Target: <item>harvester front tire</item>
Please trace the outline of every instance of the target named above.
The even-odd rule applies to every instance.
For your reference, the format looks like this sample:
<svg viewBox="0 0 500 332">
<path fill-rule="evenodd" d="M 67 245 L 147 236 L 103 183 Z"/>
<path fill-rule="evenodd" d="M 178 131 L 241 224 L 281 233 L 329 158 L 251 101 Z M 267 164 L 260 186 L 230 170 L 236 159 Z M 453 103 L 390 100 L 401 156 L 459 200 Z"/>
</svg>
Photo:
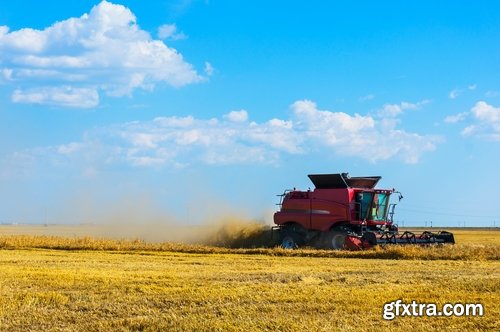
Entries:
<svg viewBox="0 0 500 332">
<path fill-rule="evenodd" d="M 292 230 L 286 230 L 282 232 L 281 241 L 281 247 L 284 249 L 297 249 L 301 243 L 301 236 L 296 232 Z"/>
<path fill-rule="evenodd" d="M 346 234 L 342 232 L 336 231 L 330 231 L 327 235 L 326 240 L 327 248 L 330 249 L 339 250 L 344 249 L 344 245 L 346 240 Z"/>
<path fill-rule="evenodd" d="M 294 237 L 289 234 L 285 235 L 284 235 L 281 241 L 281 247 L 284 249 L 294 249 L 298 248 L 298 245 Z"/>
</svg>

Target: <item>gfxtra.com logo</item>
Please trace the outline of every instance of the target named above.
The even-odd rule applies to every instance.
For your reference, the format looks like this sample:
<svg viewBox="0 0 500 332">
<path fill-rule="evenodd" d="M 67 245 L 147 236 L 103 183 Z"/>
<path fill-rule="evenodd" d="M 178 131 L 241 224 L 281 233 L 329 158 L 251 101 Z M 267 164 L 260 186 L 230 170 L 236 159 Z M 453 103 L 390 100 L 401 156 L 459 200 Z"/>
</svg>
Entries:
<svg viewBox="0 0 500 332">
<path fill-rule="evenodd" d="M 385 303 L 383 309 L 383 318 L 386 320 L 392 320 L 398 317 L 411 316 L 420 317 L 424 316 L 431 317 L 436 317 L 443 316 L 447 317 L 454 316 L 460 317 L 461 316 L 484 316 L 484 308 L 482 304 L 478 303 L 445 303 L 439 310 L 437 304 L 433 303 L 419 303 L 413 300 L 409 303 L 406 303 L 399 299 L 398 300 Z"/>
</svg>

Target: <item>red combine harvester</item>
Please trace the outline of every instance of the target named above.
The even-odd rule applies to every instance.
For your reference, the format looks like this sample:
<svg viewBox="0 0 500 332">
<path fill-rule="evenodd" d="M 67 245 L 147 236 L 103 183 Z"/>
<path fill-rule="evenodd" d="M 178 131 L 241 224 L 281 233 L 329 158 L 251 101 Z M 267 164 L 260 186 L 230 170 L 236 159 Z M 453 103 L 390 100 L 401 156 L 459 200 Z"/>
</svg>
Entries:
<svg viewBox="0 0 500 332">
<path fill-rule="evenodd" d="M 320 248 L 358 250 L 371 248 L 379 244 L 412 244 L 423 245 L 449 243 L 454 243 L 454 237 L 452 233 L 444 231 L 435 232 L 425 231 L 418 233 L 407 231 L 400 232 L 397 225 L 393 223 L 394 211 L 396 204 L 389 202 L 391 194 L 398 194 L 399 200 L 403 199 L 401 193 L 393 189 L 375 189 L 376 185 L 381 178 L 380 176 L 356 177 L 350 177 L 347 172 L 339 174 L 324 174 L 308 175 L 316 188 L 312 191 L 286 190 L 280 197 L 280 210 L 274 214 L 275 229 L 279 231 L 281 246 L 289 249 L 301 246 L 312 246 Z"/>
</svg>

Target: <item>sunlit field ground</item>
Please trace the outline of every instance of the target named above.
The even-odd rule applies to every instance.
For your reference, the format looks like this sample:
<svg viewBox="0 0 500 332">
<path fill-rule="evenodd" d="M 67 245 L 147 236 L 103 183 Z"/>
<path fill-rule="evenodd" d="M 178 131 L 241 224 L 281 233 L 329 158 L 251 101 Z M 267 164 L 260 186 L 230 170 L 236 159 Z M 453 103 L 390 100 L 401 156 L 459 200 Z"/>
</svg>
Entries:
<svg viewBox="0 0 500 332">
<path fill-rule="evenodd" d="M 500 329 L 500 232 L 492 230 L 454 230 L 458 244 L 454 246 L 419 248 L 412 247 L 379 249 L 361 252 L 328 251 L 308 249 L 289 251 L 276 248 L 250 248 L 236 249 L 192 244 L 152 243 L 133 239 L 121 240 L 93 237 L 86 233 L 52 233 L 16 226 L 0 226 L 0 330 L 12 331 L 103 330 L 165 331 L 186 330 L 245 330 L 318 331 L 439 330 L 487 331 Z M 439 303 L 482 303 L 486 309 L 484 317 L 400 317 L 388 322 L 382 319 L 383 303 L 398 299 Z M 242 236 L 240 231 L 231 236 Z"/>
</svg>

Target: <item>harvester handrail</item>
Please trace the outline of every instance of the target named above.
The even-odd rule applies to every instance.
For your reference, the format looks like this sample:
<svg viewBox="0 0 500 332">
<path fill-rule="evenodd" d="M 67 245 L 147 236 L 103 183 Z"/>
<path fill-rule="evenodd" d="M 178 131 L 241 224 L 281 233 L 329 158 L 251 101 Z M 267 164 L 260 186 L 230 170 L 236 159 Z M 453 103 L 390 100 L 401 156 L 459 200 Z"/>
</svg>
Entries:
<svg viewBox="0 0 500 332">
<path fill-rule="evenodd" d="M 276 196 L 280 197 L 280 201 L 279 203 L 275 203 L 277 204 L 275 205 L 282 206 L 283 200 L 286 195 L 291 192 L 296 190 L 295 188 L 293 189 L 285 189 L 283 193 L 281 194 L 277 194 Z"/>
</svg>

